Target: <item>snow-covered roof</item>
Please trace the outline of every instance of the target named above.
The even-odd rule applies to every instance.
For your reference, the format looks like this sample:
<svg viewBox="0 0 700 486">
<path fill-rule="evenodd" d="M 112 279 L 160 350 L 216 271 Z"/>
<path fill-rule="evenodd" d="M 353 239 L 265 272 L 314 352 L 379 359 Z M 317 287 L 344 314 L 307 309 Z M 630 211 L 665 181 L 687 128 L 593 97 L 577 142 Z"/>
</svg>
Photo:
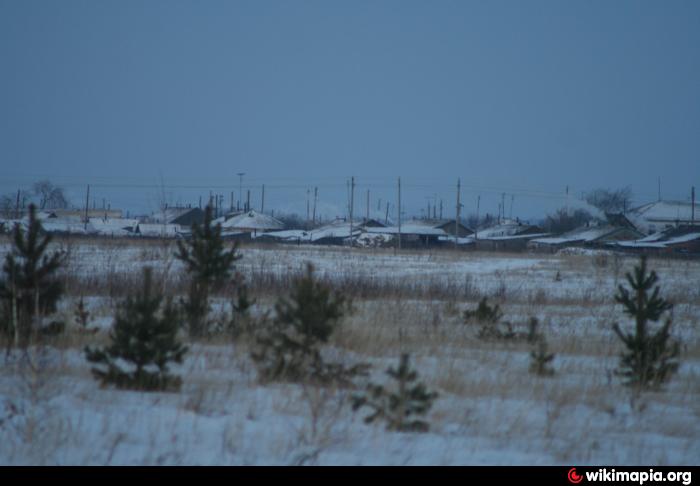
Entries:
<svg viewBox="0 0 700 486">
<path fill-rule="evenodd" d="M 264 237 L 276 239 L 283 241 L 290 240 L 290 241 L 305 240 L 309 240 L 309 232 L 302 230 L 283 230 L 279 231 L 276 231 L 260 233 L 257 234 L 256 238 Z"/>
<path fill-rule="evenodd" d="M 457 237 L 457 245 L 469 245 L 474 244 L 476 240 L 472 235 L 467 237 Z M 442 236 L 438 237 L 438 241 L 446 243 L 455 243 L 455 237 L 450 235 L 446 236 Z"/>
<path fill-rule="evenodd" d="M 402 225 L 400 231 L 403 234 L 408 234 L 424 236 L 444 236 L 448 234 L 444 230 L 421 224 L 416 224 L 412 222 L 411 224 Z M 389 226 L 387 227 L 376 227 L 365 228 L 365 231 L 369 233 L 382 234 L 398 234 L 399 230 L 398 226 Z"/>
<path fill-rule="evenodd" d="M 627 215 L 628 219 L 638 228 L 647 233 L 663 229 L 663 226 L 668 226 L 678 223 L 687 223 L 692 221 L 692 203 L 680 201 L 658 201 L 643 205 L 630 211 Z M 695 217 L 695 221 L 700 221 L 700 207 L 696 206 Z"/>
<path fill-rule="evenodd" d="M 233 229 L 258 230 L 262 231 L 269 230 L 281 230 L 285 227 L 282 222 L 271 216 L 267 215 L 252 210 L 233 217 L 221 223 L 222 229 L 226 230 Z"/>
<path fill-rule="evenodd" d="M 138 232 L 141 236 L 158 237 L 170 237 L 177 236 L 180 232 L 180 225 L 172 224 L 152 223 L 138 223 Z"/>
<path fill-rule="evenodd" d="M 623 230 L 633 231 L 634 230 L 606 224 L 595 226 L 586 226 L 576 229 L 557 237 L 552 237 L 536 238 L 532 240 L 532 243 L 546 245 L 557 245 L 573 243 L 588 243 L 593 242 L 612 234 L 618 231 Z M 640 233 L 634 232 L 638 235 Z"/>
<path fill-rule="evenodd" d="M 496 236 L 483 239 L 486 239 L 495 241 L 518 240 L 526 239 L 541 238 L 546 236 L 550 233 L 535 233 L 529 234 L 518 234 L 507 236 Z M 481 235 L 479 235 L 479 239 L 482 239 Z"/>
<path fill-rule="evenodd" d="M 700 226 L 696 227 L 689 227 L 681 228 L 679 232 L 676 228 L 668 231 L 654 234 L 639 240 L 629 241 L 614 242 L 615 246 L 630 248 L 663 248 L 696 240 L 700 240 Z"/>
<path fill-rule="evenodd" d="M 506 220 L 505 222 L 486 228 L 477 231 L 478 239 L 489 239 L 497 237 L 511 236 L 519 234 L 533 227 L 527 224 L 511 220 Z"/>
<path fill-rule="evenodd" d="M 350 238 L 350 225 L 348 224 L 337 225 L 325 226 L 317 229 L 310 232 L 309 240 L 313 242 L 326 238 Z M 352 236 L 358 236 L 363 230 L 354 225 L 353 227 Z"/>
<path fill-rule="evenodd" d="M 138 220 L 134 219 L 118 218 L 109 218 L 105 219 L 99 218 L 90 218 L 89 224 L 95 232 L 102 235 L 119 236 L 125 236 L 133 234 L 139 224 Z"/>
<path fill-rule="evenodd" d="M 87 225 L 83 222 L 74 219 L 54 218 L 47 218 L 41 222 L 44 231 L 49 232 L 79 234 L 93 234 L 98 232 L 90 222 Z"/>
</svg>

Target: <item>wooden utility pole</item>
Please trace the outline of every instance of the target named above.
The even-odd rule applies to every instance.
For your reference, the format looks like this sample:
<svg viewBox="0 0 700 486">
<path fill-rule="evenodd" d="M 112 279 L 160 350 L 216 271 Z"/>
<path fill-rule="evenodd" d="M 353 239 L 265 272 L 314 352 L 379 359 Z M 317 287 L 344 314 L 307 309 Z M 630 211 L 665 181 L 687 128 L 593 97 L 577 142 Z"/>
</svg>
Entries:
<svg viewBox="0 0 700 486">
<path fill-rule="evenodd" d="M 263 183 L 262 187 L 261 204 L 261 213 L 264 213 L 265 195 L 265 186 Z"/>
<path fill-rule="evenodd" d="M 355 186 L 354 175 L 351 179 L 350 198 L 350 247 L 354 246 L 353 237 L 353 223 L 354 201 L 354 190 Z"/>
<path fill-rule="evenodd" d="M 385 225 L 388 225 L 388 217 L 390 205 L 390 204 L 387 200 L 386 205 L 385 221 Z"/>
<path fill-rule="evenodd" d="M 247 192 L 246 208 L 246 212 L 249 211 L 250 211 L 250 189 L 248 189 Z"/>
<path fill-rule="evenodd" d="M 312 223 L 315 227 L 316 218 L 317 200 L 318 193 L 318 189 L 317 185 L 314 189 L 314 197 L 313 212 Z"/>
<path fill-rule="evenodd" d="M 479 220 L 480 200 L 480 195 L 478 195 L 477 200 L 476 222 L 476 224 L 474 230 L 474 235 L 475 240 L 478 240 L 478 234 Z"/>
<path fill-rule="evenodd" d="M 85 214 L 84 229 L 87 230 L 87 226 L 89 218 L 88 215 L 89 205 L 89 201 L 90 187 L 88 183 L 87 188 L 87 190 L 85 208 Z"/>
<path fill-rule="evenodd" d="M 365 220 L 368 221 L 369 221 L 370 209 L 370 189 L 367 189 L 366 204 L 366 216 Z"/>
<path fill-rule="evenodd" d="M 398 246 L 399 250 L 400 250 L 402 246 L 401 223 L 401 179 L 399 176 L 398 181 Z"/>
<path fill-rule="evenodd" d="M 514 196 L 512 193 L 511 197 L 511 201 L 510 210 L 509 218 L 512 219 L 513 206 L 514 200 Z"/>
<path fill-rule="evenodd" d="M 306 226 L 308 230 L 310 223 L 310 189 L 307 188 L 307 205 Z"/>
<path fill-rule="evenodd" d="M 457 188 L 457 200 L 456 207 L 455 230 L 455 249 L 458 245 L 459 225 L 461 205 L 460 201 L 461 191 L 461 181 L 458 177 Z"/>
<path fill-rule="evenodd" d="M 444 219 L 443 218 L 443 203 L 442 199 L 440 199 L 439 206 L 440 210 L 439 214 L 440 216 L 440 220 Z"/>
</svg>

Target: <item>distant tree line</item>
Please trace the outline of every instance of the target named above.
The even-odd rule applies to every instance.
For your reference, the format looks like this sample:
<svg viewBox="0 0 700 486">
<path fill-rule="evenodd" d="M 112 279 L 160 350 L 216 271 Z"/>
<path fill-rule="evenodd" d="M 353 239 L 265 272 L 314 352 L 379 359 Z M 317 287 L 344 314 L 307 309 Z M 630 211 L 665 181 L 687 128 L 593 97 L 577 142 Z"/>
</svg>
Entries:
<svg viewBox="0 0 700 486">
<path fill-rule="evenodd" d="M 31 190 L 20 190 L 17 192 L 0 195 L 0 214 L 2 217 L 9 218 L 15 217 L 16 211 L 26 209 L 30 204 L 35 204 L 38 210 L 59 209 L 64 209 L 70 207 L 70 202 L 65 192 L 64 188 L 56 185 L 48 180 L 41 180 L 33 184 Z"/>
</svg>

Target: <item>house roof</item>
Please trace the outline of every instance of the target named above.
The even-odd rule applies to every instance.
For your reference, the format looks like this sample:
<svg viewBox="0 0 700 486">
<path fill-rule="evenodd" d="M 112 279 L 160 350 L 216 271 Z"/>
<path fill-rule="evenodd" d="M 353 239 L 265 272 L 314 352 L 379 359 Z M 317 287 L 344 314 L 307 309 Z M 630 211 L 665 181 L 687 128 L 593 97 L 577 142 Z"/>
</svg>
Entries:
<svg viewBox="0 0 700 486">
<path fill-rule="evenodd" d="M 266 230 L 281 230 L 285 227 L 282 222 L 271 216 L 267 215 L 252 210 L 233 217 L 223 222 L 221 225 L 224 230 L 233 230 L 240 229 L 265 231 Z"/>
<path fill-rule="evenodd" d="M 549 245 L 558 245 L 576 243 L 589 243 L 597 241 L 603 238 L 610 237 L 619 232 L 625 231 L 629 231 L 633 232 L 639 236 L 642 234 L 637 231 L 630 228 L 606 224 L 595 226 L 586 226 L 575 229 L 558 237 L 533 238 L 532 242 L 536 244 Z"/>
<path fill-rule="evenodd" d="M 411 223 L 412 224 L 401 225 L 400 234 L 426 236 L 444 236 L 448 234 L 445 231 L 439 228 L 419 224 Z M 365 231 L 369 233 L 380 234 L 398 234 L 399 230 L 398 226 L 387 226 L 389 227 L 369 228 L 365 228 Z"/>
<path fill-rule="evenodd" d="M 175 236 L 180 233 L 181 226 L 176 224 L 150 223 L 139 223 L 137 232 L 143 236 L 151 236 L 155 237 L 164 236 Z"/>
<path fill-rule="evenodd" d="M 505 222 L 486 228 L 479 230 L 477 234 L 478 239 L 489 239 L 497 237 L 514 236 L 523 234 L 527 232 L 530 233 L 541 233 L 541 230 L 535 226 L 520 222 L 511 220 L 506 220 Z"/>
<path fill-rule="evenodd" d="M 668 222 L 671 223 L 677 221 L 690 221 L 692 217 L 692 203 L 681 201 L 656 201 L 636 208 L 630 211 L 630 215 L 635 219 L 640 217 L 648 221 Z M 696 204 L 696 220 L 700 219 L 698 213 L 698 208 Z"/>
</svg>

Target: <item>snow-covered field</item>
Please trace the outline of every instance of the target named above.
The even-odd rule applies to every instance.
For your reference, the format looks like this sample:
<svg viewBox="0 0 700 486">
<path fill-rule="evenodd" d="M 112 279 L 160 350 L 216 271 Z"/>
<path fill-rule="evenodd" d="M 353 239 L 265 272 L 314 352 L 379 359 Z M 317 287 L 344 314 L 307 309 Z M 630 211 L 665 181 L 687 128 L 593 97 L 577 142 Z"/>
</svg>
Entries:
<svg viewBox="0 0 700 486">
<path fill-rule="evenodd" d="M 83 294 L 93 315 L 91 324 L 102 329 L 96 336 L 80 335 L 74 330 L 45 348 L 0 356 L 0 464 L 636 464 L 697 464 L 700 452 L 700 260 L 650 260 L 660 277 L 662 293 L 675 303 L 673 334 L 682 339 L 681 368 L 663 391 L 633 395 L 614 374 L 621 346 L 610 327 L 616 321 L 632 326 L 613 299 L 615 288 L 637 259 L 604 254 L 578 255 L 502 255 L 440 251 L 426 252 L 308 247 L 244 247 L 238 267 L 256 291 L 258 313 L 272 307 L 290 274 L 297 274 L 310 261 L 320 274 L 355 295 L 354 314 L 346 318 L 325 352 L 348 363 L 370 362 L 373 382 L 382 380 L 387 366 L 396 366 L 400 352 L 409 351 L 423 381 L 440 394 L 429 414 L 429 433 L 387 432 L 381 424 L 363 424 L 364 411 L 353 412 L 349 402 L 354 390 L 316 388 L 294 384 L 260 384 L 245 341 L 231 343 L 224 339 L 192 343 L 184 363 L 173 370 L 184 378 L 180 393 L 147 393 L 99 388 L 81 351 L 84 345 L 103 341 L 122 291 L 110 283 L 137 278 L 143 266 L 153 266 L 174 290 L 182 271 L 170 244 L 122 240 L 74 241 L 56 244 L 70 250 L 66 276 L 69 292 L 60 309 L 70 323 L 76 298 Z M 554 354 L 555 376 L 543 379 L 528 372 L 530 347 L 525 341 L 485 341 L 477 338 L 477 326 L 462 323 L 461 312 L 485 295 L 497 302 L 517 331 L 525 331 L 530 316 L 538 317 Z M 1 241 L 0 259 L 10 246 Z M 227 302 L 221 295 L 213 308 Z M 36 366 L 26 367 L 28 357 Z"/>
</svg>

